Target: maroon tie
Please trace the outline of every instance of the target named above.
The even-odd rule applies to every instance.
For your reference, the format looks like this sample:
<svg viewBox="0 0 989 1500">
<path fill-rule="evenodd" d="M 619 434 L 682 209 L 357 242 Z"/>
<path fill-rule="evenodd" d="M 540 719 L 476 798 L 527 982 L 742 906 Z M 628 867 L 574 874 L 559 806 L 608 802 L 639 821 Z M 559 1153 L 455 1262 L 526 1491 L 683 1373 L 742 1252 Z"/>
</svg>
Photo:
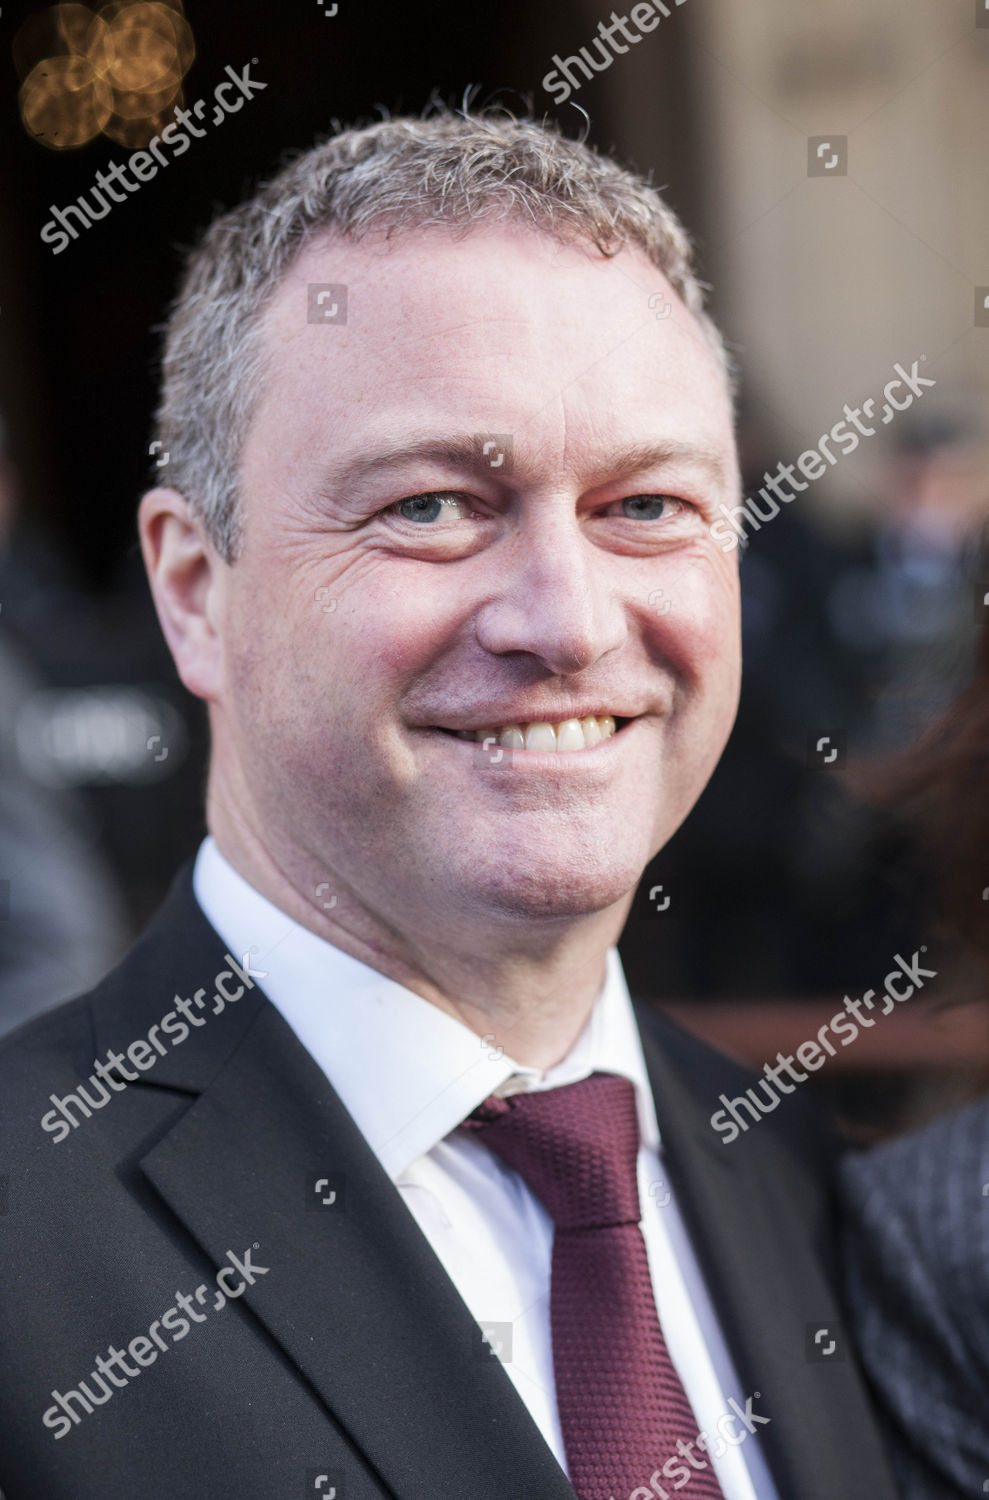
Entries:
<svg viewBox="0 0 989 1500">
<path fill-rule="evenodd" d="M 690 1463 L 676 1446 L 695 1440 L 699 1427 L 669 1354 L 658 1319 L 640 1220 L 636 1167 L 640 1140 L 634 1088 L 629 1080 L 599 1072 L 569 1086 L 486 1099 L 464 1123 L 525 1181 L 555 1221 L 551 1277 L 551 1331 L 557 1402 L 571 1483 L 581 1500 L 627 1500 L 630 1495 L 662 1493 L 683 1487 L 682 1470 L 689 1471 L 689 1500 L 724 1500 L 712 1468 L 694 1446 Z M 663 1465 L 674 1459 L 664 1480 Z"/>
</svg>

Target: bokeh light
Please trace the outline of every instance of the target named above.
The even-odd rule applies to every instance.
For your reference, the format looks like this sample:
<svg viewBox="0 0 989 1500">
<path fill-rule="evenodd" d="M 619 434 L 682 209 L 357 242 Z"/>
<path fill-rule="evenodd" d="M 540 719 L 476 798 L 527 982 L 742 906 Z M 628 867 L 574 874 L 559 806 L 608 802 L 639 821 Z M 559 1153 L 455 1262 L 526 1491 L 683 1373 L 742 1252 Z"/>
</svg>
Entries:
<svg viewBox="0 0 989 1500">
<path fill-rule="evenodd" d="M 84 57 L 62 55 L 45 59 L 35 67 L 21 86 L 20 99 L 22 120 L 30 135 L 41 144 L 55 150 L 75 148 L 85 144 L 99 134 L 112 114 L 112 90 L 94 72 Z"/>
<path fill-rule="evenodd" d="M 179 0 L 111 0 L 97 11 L 78 3 L 58 4 L 27 18 L 11 44 L 14 63 L 21 80 L 20 101 L 22 124 L 34 140 L 52 150 L 77 149 L 101 134 L 134 150 L 145 146 L 166 127 L 183 101 L 181 83 L 195 56 L 195 43 Z"/>
<path fill-rule="evenodd" d="M 103 126 L 103 135 L 131 150 L 143 148 L 153 136 L 158 135 L 173 118 L 175 109 L 183 107 L 186 98 L 180 87 L 168 102 L 168 106 L 155 115 L 130 117 L 121 112 L 121 96 L 117 95 L 117 110 Z"/>
</svg>

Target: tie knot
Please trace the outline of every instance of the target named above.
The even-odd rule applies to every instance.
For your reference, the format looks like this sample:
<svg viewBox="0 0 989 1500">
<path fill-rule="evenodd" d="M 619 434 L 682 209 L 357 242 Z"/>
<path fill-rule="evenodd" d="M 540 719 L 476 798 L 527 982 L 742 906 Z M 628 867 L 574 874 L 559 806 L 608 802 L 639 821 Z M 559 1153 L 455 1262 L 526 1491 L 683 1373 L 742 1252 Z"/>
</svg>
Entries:
<svg viewBox="0 0 989 1500">
<path fill-rule="evenodd" d="M 634 1087 L 627 1079 L 597 1072 L 576 1083 L 550 1089 L 516 1094 L 504 1099 L 490 1097 L 469 1116 L 463 1127 L 478 1132 L 480 1139 L 521 1176 L 543 1204 L 559 1229 L 593 1228 L 640 1222 L 636 1167 L 640 1139 Z"/>
</svg>

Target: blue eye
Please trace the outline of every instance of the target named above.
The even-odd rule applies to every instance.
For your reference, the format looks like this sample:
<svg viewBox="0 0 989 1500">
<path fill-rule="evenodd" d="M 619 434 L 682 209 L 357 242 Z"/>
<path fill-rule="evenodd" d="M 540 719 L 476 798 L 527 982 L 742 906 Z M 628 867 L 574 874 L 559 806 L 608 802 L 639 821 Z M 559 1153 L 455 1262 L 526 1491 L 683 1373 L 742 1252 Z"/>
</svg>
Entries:
<svg viewBox="0 0 989 1500">
<path fill-rule="evenodd" d="M 398 509 L 403 518 L 417 522 L 428 522 L 437 519 L 443 508 L 445 498 L 436 494 L 425 494 L 404 499 L 398 503 Z"/>
<path fill-rule="evenodd" d="M 659 518 L 664 514 L 667 507 L 677 503 L 675 497 L 659 494 L 644 494 L 624 497 L 621 502 L 625 516 L 632 519 L 654 520 Z"/>
</svg>

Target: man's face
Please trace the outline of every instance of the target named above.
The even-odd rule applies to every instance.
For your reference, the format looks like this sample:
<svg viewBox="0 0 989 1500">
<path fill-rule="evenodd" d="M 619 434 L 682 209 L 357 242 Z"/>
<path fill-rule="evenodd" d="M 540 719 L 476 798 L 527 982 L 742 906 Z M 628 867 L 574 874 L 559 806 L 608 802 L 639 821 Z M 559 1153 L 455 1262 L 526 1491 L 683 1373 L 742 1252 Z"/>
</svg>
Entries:
<svg viewBox="0 0 989 1500">
<path fill-rule="evenodd" d="M 265 315 L 271 371 L 249 430 L 241 472 L 245 547 L 226 577 L 222 600 L 223 686 L 213 719 L 221 778 L 232 765 L 265 848 L 281 868 L 320 873 L 344 908 L 354 898 L 400 932 L 423 932 L 431 923 L 582 915 L 621 902 L 695 802 L 722 751 L 736 710 L 740 666 L 737 567 L 708 534 L 719 503 L 734 497 L 738 476 L 729 407 L 717 366 L 696 325 L 664 279 L 637 250 L 608 259 L 524 228 L 486 226 L 459 240 L 440 228 L 354 244 L 325 235 L 304 251 Z M 597 717 L 617 717 L 619 732 L 592 748 L 492 753 L 453 732 Z M 308 285 L 347 284 L 347 323 L 307 321 Z"/>
</svg>

